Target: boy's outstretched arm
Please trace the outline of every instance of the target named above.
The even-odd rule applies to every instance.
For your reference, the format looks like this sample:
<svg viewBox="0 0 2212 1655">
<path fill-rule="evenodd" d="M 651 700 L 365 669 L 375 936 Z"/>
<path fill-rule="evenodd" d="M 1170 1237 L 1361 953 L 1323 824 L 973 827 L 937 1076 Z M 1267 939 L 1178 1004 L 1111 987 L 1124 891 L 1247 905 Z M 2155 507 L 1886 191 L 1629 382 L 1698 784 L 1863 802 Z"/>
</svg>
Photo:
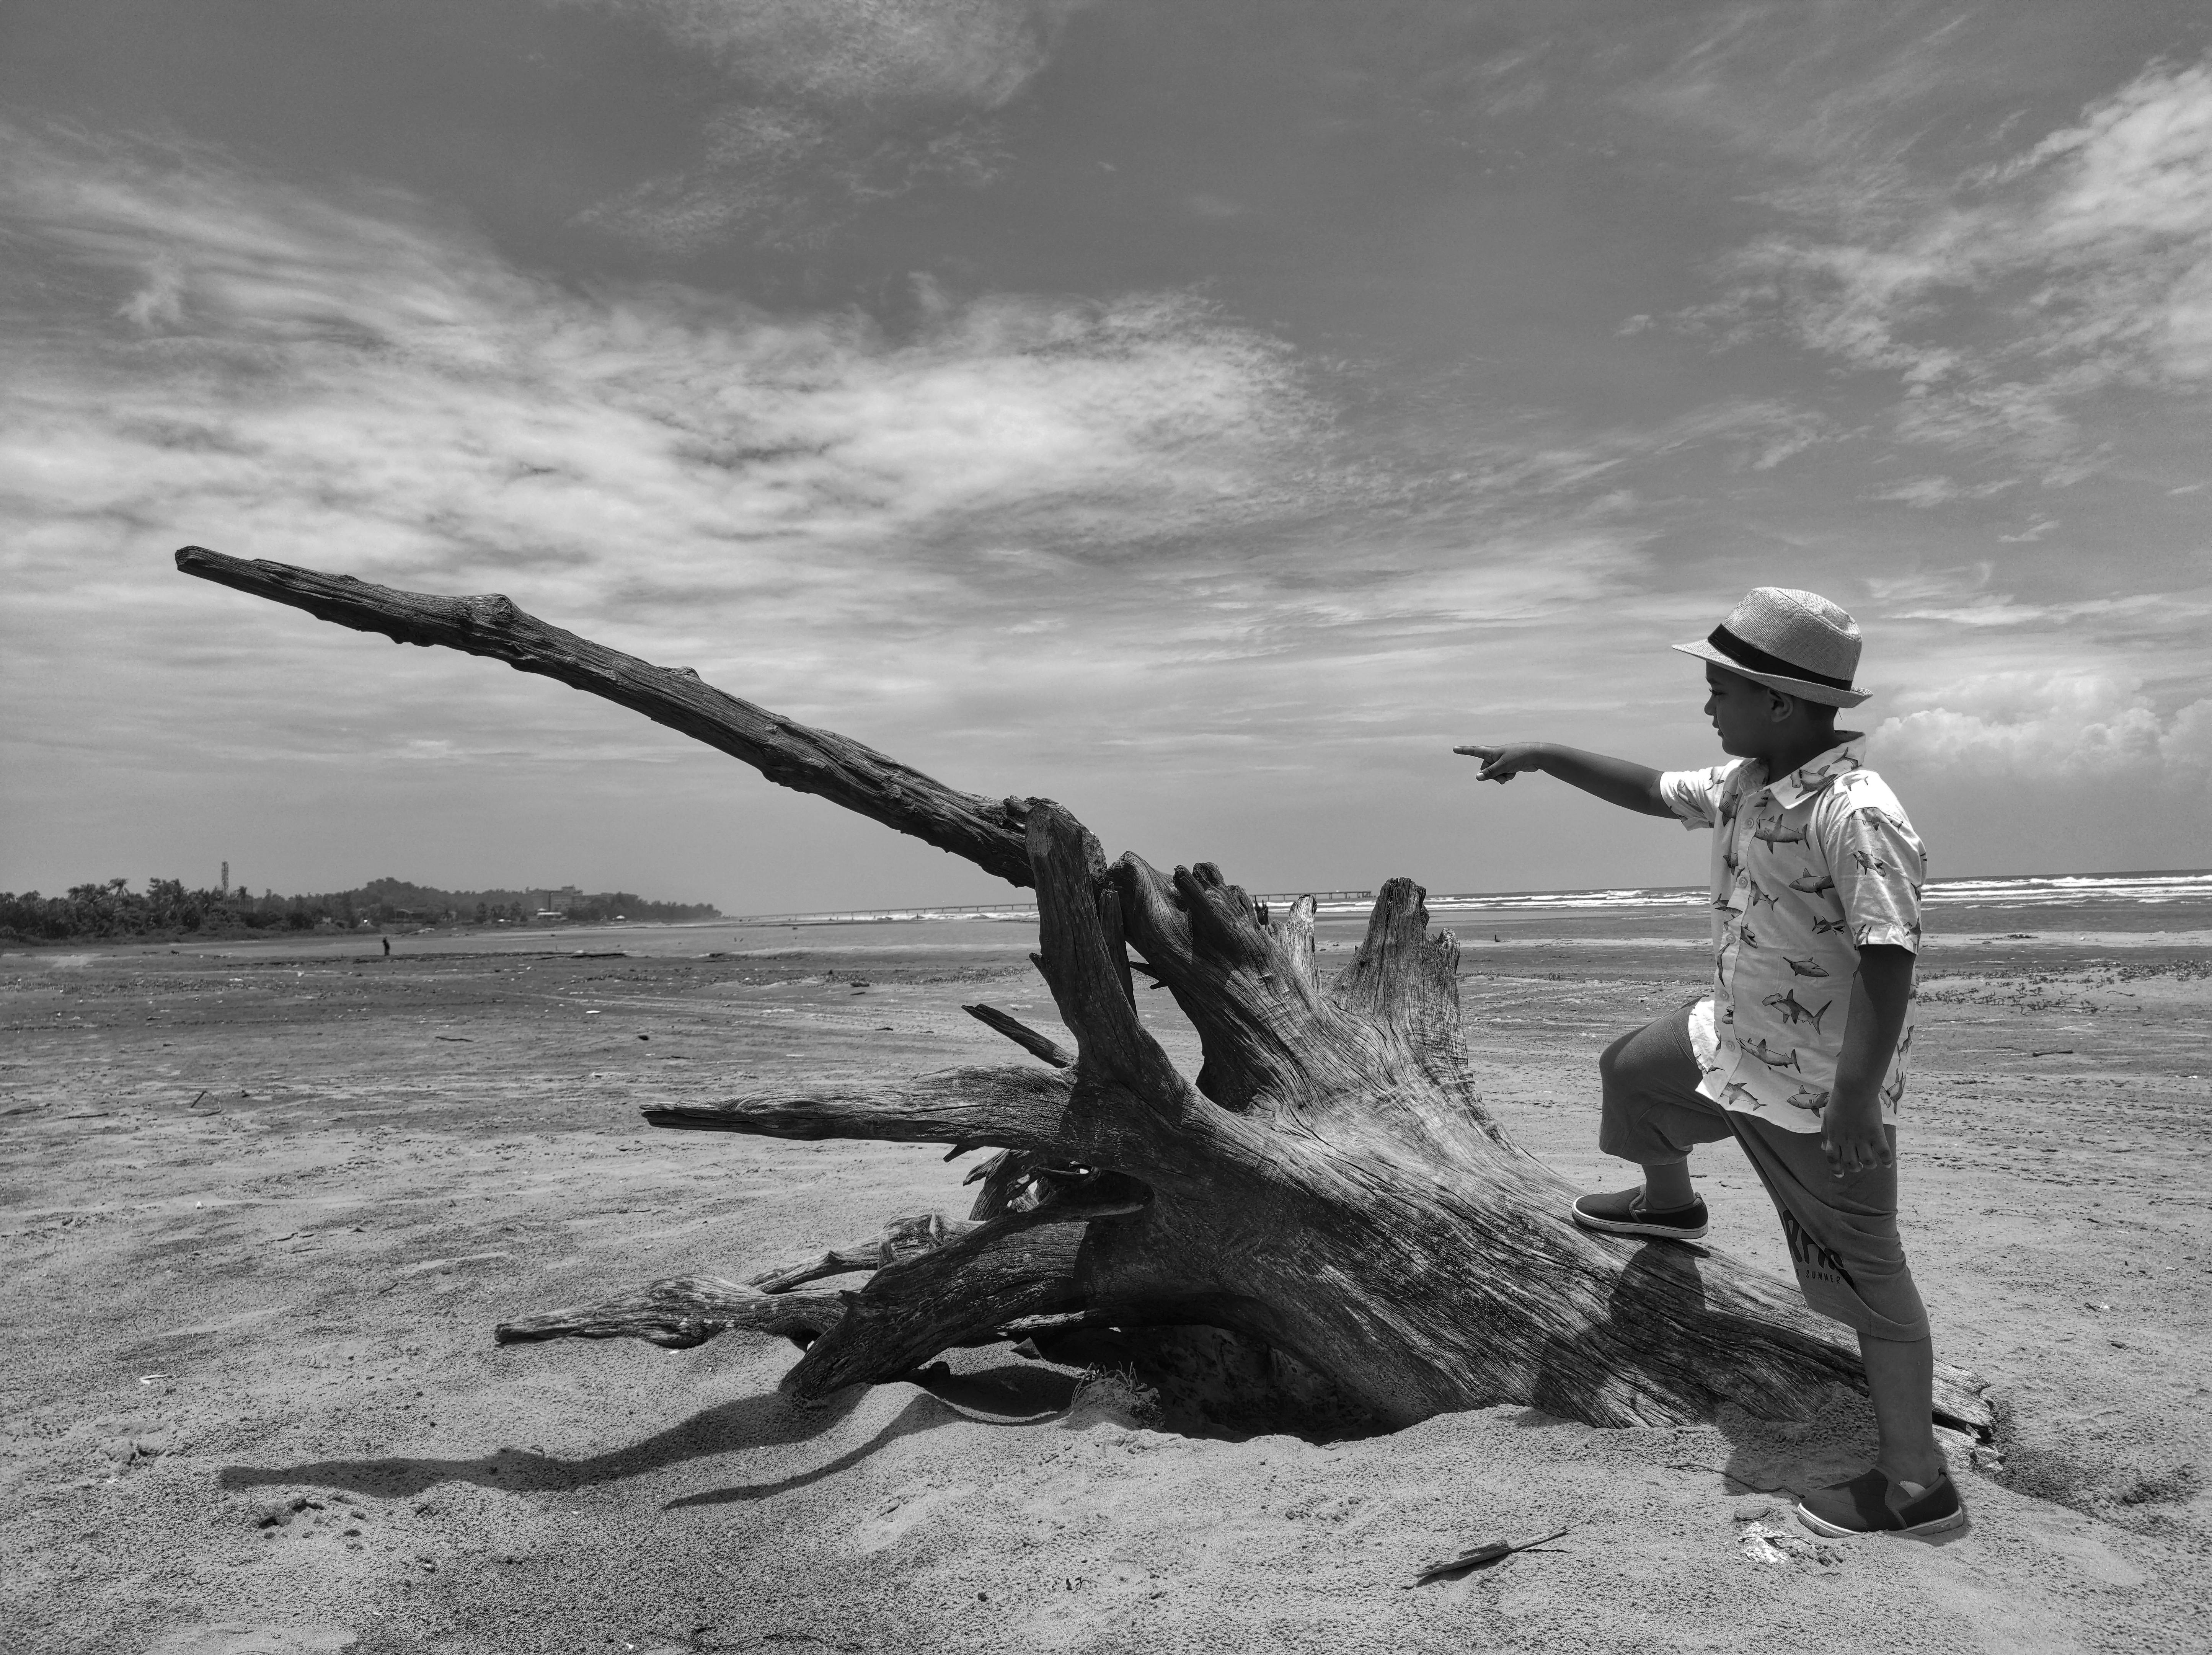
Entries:
<svg viewBox="0 0 2212 1655">
<path fill-rule="evenodd" d="M 1822 1146 L 1836 1177 L 1847 1179 L 1893 1161 L 1891 1148 L 1884 1129 L 1880 1091 L 1897 1049 L 1911 997 L 1916 957 L 1910 949 L 1896 945 L 1869 945 L 1859 949 L 1859 966 L 1850 986 L 1849 1013 L 1829 1101 L 1823 1112 Z"/>
<path fill-rule="evenodd" d="M 1504 783 L 1522 771 L 1537 771 L 1551 775 L 1620 807 L 1648 815 L 1672 818 L 1675 813 L 1661 799 L 1661 772 L 1630 761 L 1549 743 L 1474 744 L 1455 747 L 1454 752 L 1482 761 L 1479 779 Z"/>
</svg>

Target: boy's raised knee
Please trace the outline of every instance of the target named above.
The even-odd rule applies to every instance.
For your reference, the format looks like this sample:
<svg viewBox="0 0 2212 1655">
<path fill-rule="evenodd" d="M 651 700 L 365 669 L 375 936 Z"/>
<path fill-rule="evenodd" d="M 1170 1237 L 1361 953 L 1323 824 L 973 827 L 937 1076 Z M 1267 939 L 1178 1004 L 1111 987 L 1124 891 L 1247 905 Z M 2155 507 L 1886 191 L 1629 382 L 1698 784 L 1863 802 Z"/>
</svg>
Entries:
<svg viewBox="0 0 2212 1655">
<path fill-rule="evenodd" d="M 1601 1084 L 1606 1090 L 1611 1091 L 1615 1086 L 1626 1049 L 1634 1039 L 1638 1031 L 1631 1031 L 1618 1037 L 1601 1052 L 1598 1059 Z"/>
</svg>

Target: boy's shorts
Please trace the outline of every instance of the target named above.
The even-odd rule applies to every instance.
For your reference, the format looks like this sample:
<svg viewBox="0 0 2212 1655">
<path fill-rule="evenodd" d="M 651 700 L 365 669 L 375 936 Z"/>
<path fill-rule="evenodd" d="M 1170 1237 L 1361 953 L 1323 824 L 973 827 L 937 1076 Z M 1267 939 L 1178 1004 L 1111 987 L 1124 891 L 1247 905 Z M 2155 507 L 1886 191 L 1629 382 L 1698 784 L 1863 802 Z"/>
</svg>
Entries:
<svg viewBox="0 0 2212 1655">
<path fill-rule="evenodd" d="M 1812 1308 L 1869 1337 L 1905 1343 L 1926 1339 L 1929 1333 L 1925 1311 L 1905 1259 L 1897 1226 L 1897 1174 L 1894 1164 L 1840 1179 L 1832 1174 L 1818 1132 L 1796 1133 L 1723 1106 L 1698 1091 L 1700 1075 L 1688 1031 L 1690 1009 L 1686 1007 L 1615 1041 L 1600 1058 L 1604 1096 L 1599 1147 L 1606 1153 L 1645 1166 L 1680 1163 L 1697 1144 L 1736 1138 L 1778 1208 L 1802 1290 Z M 1896 1134 L 1888 1131 L 1893 1161 Z"/>
</svg>

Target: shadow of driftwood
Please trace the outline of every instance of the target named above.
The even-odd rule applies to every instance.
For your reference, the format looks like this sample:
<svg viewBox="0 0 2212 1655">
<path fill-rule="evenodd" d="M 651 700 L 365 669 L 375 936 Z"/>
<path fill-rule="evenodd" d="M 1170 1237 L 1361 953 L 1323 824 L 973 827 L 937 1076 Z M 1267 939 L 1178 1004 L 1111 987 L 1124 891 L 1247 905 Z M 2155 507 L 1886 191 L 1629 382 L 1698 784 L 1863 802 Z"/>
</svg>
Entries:
<svg viewBox="0 0 2212 1655">
<path fill-rule="evenodd" d="M 926 1395 L 911 1397 L 906 1407 L 870 1439 L 825 1464 L 793 1475 L 768 1482 L 733 1485 L 683 1496 L 666 1503 L 665 1509 L 750 1502 L 806 1487 L 857 1465 L 889 1444 L 963 1416 Z"/>
<path fill-rule="evenodd" d="M 857 1386 L 817 1406 L 802 1406 L 778 1391 L 743 1397 L 703 1410 L 664 1432 L 606 1453 L 571 1459 L 537 1451 L 503 1447 L 477 1458 L 450 1458 L 400 1456 L 379 1458 L 328 1459 L 279 1466 L 228 1466 L 218 1474 L 219 1485 L 229 1490 L 301 1484 L 344 1488 L 371 1495 L 395 1497 L 420 1494 L 441 1484 L 461 1482 L 520 1493 L 561 1490 L 636 1477 L 702 1457 L 802 1441 L 823 1434 L 852 1411 L 865 1393 Z"/>
<path fill-rule="evenodd" d="M 399 1456 L 379 1458 L 326 1459 L 280 1466 L 228 1466 L 217 1475 L 220 1487 L 234 1491 L 275 1486 L 342 1488 L 374 1497 L 405 1497 L 455 1482 L 520 1493 L 563 1490 L 639 1477 L 701 1458 L 799 1443 L 823 1434 L 850 1415 L 871 1390 L 857 1384 L 817 1404 L 801 1403 L 778 1391 L 743 1397 L 702 1410 L 664 1432 L 605 1453 L 574 1459 L 507 1446 L 479 1457 L 455 1458 Z M 1073 1377 L 1051 1370 L 1010 1366 L 963 1375 L 934 1370 L 896 1416 L 868 1440 L 826 1464 L 778 1481 L 684 1497 L 676 1506 L 756 1499 L 807 1484 L 854 1465 L 899 1437 L 962 1420 L 992 1424 L 1031 1424 L 1053 1416 L 1066 1408 Z"/>
<path fill-rule="evenodd" d="M 777 1480 L 704 1491 L 669 1501 L 667 1509 L 750 1502 L 802 1488 L 856 1465 L 894 1440 L 960 1421 L 1003 1426 L 1036 1425 L 1059 1417 L 1067 1408 L 1076 1385 L 1074 1373 L 1024 1364 L 1007 1364 L 982 1371 L 955 1375 L 940 1363 L 915 1381 L 921 1391 L 872 1437 L 825 1464 Z M 868 1387 L 856 1386 L 840 1395 L 861 1396 Z"/>
</svg>

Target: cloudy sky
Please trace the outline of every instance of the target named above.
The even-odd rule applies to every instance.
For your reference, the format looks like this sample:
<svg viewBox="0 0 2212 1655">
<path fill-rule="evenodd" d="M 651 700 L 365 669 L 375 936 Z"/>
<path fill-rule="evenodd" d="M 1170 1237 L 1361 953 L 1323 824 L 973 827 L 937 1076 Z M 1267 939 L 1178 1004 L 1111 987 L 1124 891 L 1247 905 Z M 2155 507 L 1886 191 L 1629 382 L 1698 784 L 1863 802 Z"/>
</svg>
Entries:
<svg viewBox="0 0 2212 1655">
<path fill-rule="evenodd" d="M 1534 779 L 1479 789 L 1455 742 L 1546 737 L 1680 767 L 1714 761 L 1697 665 L 1665 646 L 1705 632 L 1748 585 L 1810 586 L 1851 609 L 1867 634 L 1863 722 L 1946 873 L 2212 865 L 2212 11 L 2197 3 L 1331 0 L 4 0 L 0 21 L 0 888 L 152 875 L 326 889 L 386 873 L 451 886 L 550 881 L 717 901 L 731 911 L 992 895 L 985 877 L 586 696 L 477 660 L 393 647 L 175 574 L 168 555 L 188 542 L 434 591 L 503 591 L 540 616 L 864 740 L 975 791 L 1051 795 L 1156 863 L 1212 859 L 1255 889 L 1371 884 L 1401 871 L 1444 890 L 1693 881 L 1703 843 Z"/>
</svg>

